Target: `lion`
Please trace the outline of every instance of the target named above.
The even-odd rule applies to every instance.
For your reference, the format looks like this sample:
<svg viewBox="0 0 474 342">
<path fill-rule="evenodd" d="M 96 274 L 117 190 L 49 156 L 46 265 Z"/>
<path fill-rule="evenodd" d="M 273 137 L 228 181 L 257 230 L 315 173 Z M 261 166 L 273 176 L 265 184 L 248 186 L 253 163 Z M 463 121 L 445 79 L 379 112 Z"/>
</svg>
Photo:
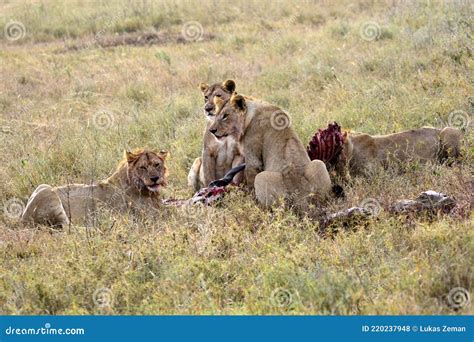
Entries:
<svg viewBox="0 0 474 342">
<path fill-rule="evenodd" d="M 159 196 L 160 189 L 166 185 L 167 173 L 165 162 L 168 152 L 166 151 L 154 152 L 150 150 L 139 149 L 132 152 L 124 151 L 124 159 L 119 164 L 115 172 L 108 178 L 95 184 L 72 184 L 56 187 L 45 184 L 38 186 L 29 199 L 21 218 L 23 222 L 61 227 L 66 225 L 87 222 L 98 206 L 101 205 L 121 211 L 128 209 L 139 209 L 156 208 L 160 205 Z"/>
<path fill-rule="evenodd" d="M 249 99 L 234 93 L 229 100 L 217 99 L 216 117 L 208 130 L 216 137 L 232 136 L 243 144 L 246 163 L 245 174 L 245 180 L 247 188 L 255 193 L 258 202 L 265 207 L 271 207 L 278 199 L 293 200 L 296 209 L 305 209 L 310 200 L 314 199 L 319 202 L 326 199 L 332 191 L 332 184 L 327 170 L 324 163 L 319 160 L 310 161 L 306 150 L 295 132 L 291 126 L 290 117 L 278 107 L 255 99 Z"/>
<path fill-rule="evenodd" d="M 208 131 L 215 117 L 215 105 L 214 100 L 218 98 L 227 101 L 235 91 L 236 86 L 234 80 L 225 80 L 222 84 L 217 83 L 210 86 L 205 83 L 200 83 L 200 89 L 204 97 L 205 104 L 204 109 L 207 121 L 203 139 L 203 147 L 202 156 L 195 159 L 188 174 L 188 185 L 196 191 L 207 186 L 213 181 L 222 177 L 232 168 L 244 162 L 243 149 L 241 145 L 231 136 L 218 138 Z M 239 184 L 243 178 L 242 174 L 237 174 L 232 182 Z"/>
<path fill-rule="evenodd" d="M 343 174 L 368 176 L 376 167 L 382 167 L 386 169 L 395 163 L 399 163 L 418 162 L 422 163 L 431 162 L 448 162 L 448 164 L 460 157 L 461 153 L 461 145 L 462 133 L 457 129 L 451 127 L 447 127 L 440 129 L 429 127 L 423 127 L 418 129 L 414 129 L 386 135 L 377 135 L 373 136 L 361 133 L 346 133 L 344 145 L 343 149 L 345 157 L 339 159 L 336 169 Z"/>
</svg>

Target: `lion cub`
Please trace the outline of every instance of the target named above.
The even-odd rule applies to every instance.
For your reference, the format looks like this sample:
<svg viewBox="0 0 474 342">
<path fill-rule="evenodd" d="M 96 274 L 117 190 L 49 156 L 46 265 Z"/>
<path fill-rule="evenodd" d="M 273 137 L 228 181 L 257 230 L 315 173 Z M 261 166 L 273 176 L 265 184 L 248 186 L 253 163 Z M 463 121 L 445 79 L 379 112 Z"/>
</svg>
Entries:
<svg viewBox="0 0 474 342">
<path fill-rule="evenodd" d="M 215 107 L 214 100 L 218 98 L 227 101 L 235 91 L 235 82 L 232 80 L 227 80 L 220 84 L 217 83 L 210 86 L 202 82 L 200 88 L 204 98 L 205 104 L 204 109 L 207 121 L 203 139 L 203 147 L 202 156 L 195 159 L 188 175 L 188 185 L 196 191 L 207 186 L 213 181 L 223 177 L 232 168 L 244 162 L 243 150 L 241 145 L 231 136 L 216 137 L 208 131 L 215 117 Z M 237 184 L 240 183 L 243 177 L 241 173 L 235 176 L 233 182 Z"/>
<path fill-rule="evenodd" d="M 217 99 L 216 117 L 208 130 L 217 137 L 232 136 L 243 144 L 246 163 L 245 178 L 248 189 L 254 190 L 258 201 L 265 206 L 270 206 L 280 198 L 293 199 L 298 209 L 304 209 L 307 204 L 308 195 L 322 201 L 331 193 L 332 187 L 328 172 L 323 162 L 319 160 L 310 161 L 306 150 L 291 126 L 289 116 L 276 106 L 255 99 L 247 99 L 240 95 L 235 94 L 228 100 Z"/>
<path fill-rule="evenodd" d="M 25 222 L 55 226 L 61 226 L 86 222 L 100 204 L 119 210 L 158 207 L 159 203 L 159 190 L 166 185 L 167 172 L 165 162 L 168 152 L 164 151 L 156 152 L 141 149 L 130 152 L 126 151 L 123 161 L 119 163 L 116 171 L 108 178 L 96 184 L 87 185 L 83 184 L 73 184 L 57 187 L 53 187 L 45 184 L 38 186 L 29 199 L 22 216 L 22 221 Z"/>
<path fill-rule="evenodd" d="M 344 150 L 347 161 L 343 161 L 344 167 L 348 169 L 350 175 L 366 175 L 375 168 L 380 166 L 387 168 L 392 164 L 398 162 L 406 163 L 412 161 L 422 162 L 451 160 L 459 157 L 462 135 L 460 131 L 454 128 L 448 127 L 441 129 L 426 127 L 410 130 L 391 134 L 371 136 L 367 134 L 355 133 L 349 133 L 346 138 L 344 144 Z"/>
</svg>

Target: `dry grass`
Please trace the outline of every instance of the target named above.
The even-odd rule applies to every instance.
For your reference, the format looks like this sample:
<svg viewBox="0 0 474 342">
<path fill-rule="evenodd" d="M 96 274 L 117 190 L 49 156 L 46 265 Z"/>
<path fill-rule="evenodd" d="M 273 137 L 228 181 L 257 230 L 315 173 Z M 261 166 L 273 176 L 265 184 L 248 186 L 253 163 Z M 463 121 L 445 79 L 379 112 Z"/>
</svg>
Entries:
<svg viewBox="0 0 474 342">
<path fill-rule="evenodd" d="M 0 220 L 0 312 L 6 314 L 76 314 L 99 313 L 132 314 L 177 313 L 208 314 L 435 314 L 444 313 L 473 314 L 471 305 L 455 311 L 446 304 L 450 289 L 461 286 L 473 293 L 473 222 L 472 215 L 473 165 L 472 122 L 473 107 L 472 6 L 464 1 L 389 1 L 305 2 L 279 1 L 277 6 L 261 1 L 205 2 L 137 1 L 132 4 L 124 0 L 111 2 L 69 2 L 67 11 L 61 1 L 14 2 L 0 5 L 0 29 L 13 20 L 23 23 L 27 34 L 16 42 L 0 37 L 1 202 L 16 198 L 24 202 L 37 185 L 88 182 L 106 177 L 114 168 L 124 148 L 146 146 L 171 150 L 169 197 L 187 197 L 186 174 L 194 158 L 200 153 L 204 123 L 199 83 L 235 78 L 239 92 L 263 98 L 288 110 L 298 133 L 305 143 L 317 128 L 335 120 L 348 129 L 370 133 L 386 133 L 425 125 L 440 126 L 457 123 L 449 119 L 453 110 L 461 113 L 465 133 L 463 165 L 452 167 L 411 165 L 408 173 L 384 172 L 370 180 L 358 179 L 346 190 L 348 199 L 330 204 L 329 211 L 356 205 L 371 197 L 385 207 L 393 200 L 416 196 L 422 190 L 433 189 L 453 195 L 460 201 L 456 214 L 431 220 L 395 218 L 382 211 L 381 216 L 353 232 L 342 232 L 330 240 L 319 237 L 317 223 L 282 208 L 263 212 L 248 195 L 232 193 L 218 209 L 179 211 L 170 207 L 157 214 L 139 217 L 102 213 L 95 227 L 74 227 L 55 233 L 46 228 L 26 229 L 5 214 Z M 178 38 L 185 22 L 197 21 L 213 39 L 194 42 L 166 41 L 144 46 L 120 45 L 104 48 L 96 42 L 161 31 Z M 365 41 L 360 29 L 368 22 L 375 22 L 379 29 L 375 40 Z M 109 307 L 101 307 L 93 297 L 109 288 L 114 299 Z M 84 49 L 66 48 L 79 43 Z"/>
</svg>

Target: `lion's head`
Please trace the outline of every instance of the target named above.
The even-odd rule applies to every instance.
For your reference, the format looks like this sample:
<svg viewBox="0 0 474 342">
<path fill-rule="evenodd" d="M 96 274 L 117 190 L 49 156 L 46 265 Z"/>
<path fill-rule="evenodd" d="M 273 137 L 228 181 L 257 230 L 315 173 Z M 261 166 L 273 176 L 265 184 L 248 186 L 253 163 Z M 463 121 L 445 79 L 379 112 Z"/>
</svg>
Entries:
<svg viewBox="0 0 474 342">
<path fill-rule="evenodd" d="M 216 113 L 215 118 L 212 124 L 209 128 L 209 130 L 218 140 L 228 136 L 232 136 L 239 140 L 242 135 L 244 128 L 245 116 L 247 107 L 245 99 L 242 95 L 234 94 L 227 101 L 217 98 L 214 100 L 216 108 Z"/>
<path fill-rule="evenodd" d="M 139 192 L 149 192 L 153 193 L 158 192 L 160 188 L 166 186 L 167 170 L 165 166 L 165 162 L 168 152 L 166 151 L 155 152 L 148 150 L 141 149 L 139 150 L 134 150 L 133 152 L 125 151 L 125 161 L 127 168 L 127 177 L 129 182 L 136 187 Z"/>
<path fill-rule="evenodd" d="M 221 84 L 217 83 L 210 86 L 205 83 L 201 83 L 200 86 L 201 91 L 204 97 L 205 104 L 204 108 L 206 116 L 210 120 L 214 119 L 215 115 L 215 106 L 214 99 L 218 98 L 224 101 L 229 100 L 235 90 L 236 86 L 234 80 L 226 80 Z"/>
</svg>

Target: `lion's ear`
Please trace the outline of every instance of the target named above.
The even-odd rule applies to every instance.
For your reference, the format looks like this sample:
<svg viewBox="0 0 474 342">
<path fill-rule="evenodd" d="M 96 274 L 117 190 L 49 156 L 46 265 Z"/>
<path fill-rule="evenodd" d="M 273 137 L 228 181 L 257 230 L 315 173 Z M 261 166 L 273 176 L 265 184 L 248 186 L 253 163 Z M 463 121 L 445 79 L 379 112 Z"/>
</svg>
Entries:
<svg viewBox="0 0 474 342">
<path fill-rule="evenodd" d="M 138 159 L 138 158 L 140 155 L 141 154 L 134 153 L 130 151 L 126 150 L 124 152 L 124 156 L 125 160 L 129 163 L 131 163 Z"/>
<path fill-rule="evenodd" d="M 158 154 L 160 158 L 163 158 L 161 159 L 166 160 L 167 156 L 168 158 L 169 152 L 165 150 L 161 150 Z"/>
<path fill-rule="evenodd" d="M 222 85 L 228 92 L 233 93 L 235 91 L 236 87 L 236 85 L 234 81 L 229 79 L 223 82 Z"/>
<path fill-rule="evenodd" d="M 124 158 L 129 164 L 132 160 L 133 162 L 133 153 L 127 150 L 124 150 Z"/>
<path fill-rule="evenodd" d="M 210 86 L 206 83 L 200 83 L 199 87 L 202 93 L 204 93 L 209 87 Z"/>
<path fill-rule="evenodd" d="M 231 103 L 233 107 L 241 110 L 245 109 L 246 105 L 244 97 L 241 95 L 233 95 L 231 98 Z"/>
</svg>

